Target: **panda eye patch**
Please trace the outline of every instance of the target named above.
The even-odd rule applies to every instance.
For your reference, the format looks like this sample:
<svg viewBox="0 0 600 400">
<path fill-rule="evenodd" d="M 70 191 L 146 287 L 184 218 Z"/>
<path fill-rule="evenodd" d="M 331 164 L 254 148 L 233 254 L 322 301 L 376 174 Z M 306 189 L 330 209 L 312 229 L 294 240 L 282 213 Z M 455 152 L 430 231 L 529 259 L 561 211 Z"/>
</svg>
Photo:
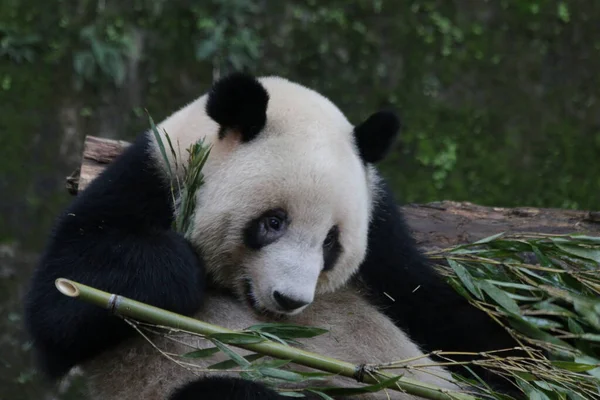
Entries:
<svg viewBox="0 0 600 400">
<path fill-rule="evenodd" d="M 331 270 L 334 266 L 342 251 L 342 247 L 339 241 L 339 230 L 338 226 L 333 226 L 328 233 L 323 243 L 323 252 L 324 264 L 323 271 Z"/>
<path fill-rule="evenodd" d="M 244 244 L 250 248 L 257 250 L 276 241 L 285 234 L 286 231 L 289 224 L 287 213 L 283 210 L 278 208 L 266 212 L 249 222 L 244 229 Z"/>
</svg>

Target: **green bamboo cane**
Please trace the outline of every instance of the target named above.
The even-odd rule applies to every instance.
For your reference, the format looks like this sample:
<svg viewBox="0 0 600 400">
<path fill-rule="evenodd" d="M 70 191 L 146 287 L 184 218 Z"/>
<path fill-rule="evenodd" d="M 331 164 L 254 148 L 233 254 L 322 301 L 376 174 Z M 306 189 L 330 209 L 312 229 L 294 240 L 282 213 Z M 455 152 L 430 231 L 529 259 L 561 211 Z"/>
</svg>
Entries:
<svg viewBox="0 0 600 400">
<path fill-rule="evenodd" d="M 235 331 L 171 312 L 118 295 L 105 292 L 68 279 L 60 278 L 55 281 L 56 288 L 63 294 L 110 310 L 115 314 L 152 324 L 165 326 L 202 335 L 229 333 L 238 333 Z M 267 340 L 257 343 L 231 344 L 234 346 L 279 359 L 290 360 L 295 363 L 323 371 L 356 379 L 357 373 L 361 367 L 357 365 Z M 451 391 L 405 377 L 401 377 L 394 385 L 387 388 L 434 400 L 476 400 L 475 397 L 462 393 Z M 369 374 L 362 374 L 364 383 L 377 384 L 377 380 Z M 396 376 L 377 372 L 382 379 L 391 379 Z"/>
</svg>

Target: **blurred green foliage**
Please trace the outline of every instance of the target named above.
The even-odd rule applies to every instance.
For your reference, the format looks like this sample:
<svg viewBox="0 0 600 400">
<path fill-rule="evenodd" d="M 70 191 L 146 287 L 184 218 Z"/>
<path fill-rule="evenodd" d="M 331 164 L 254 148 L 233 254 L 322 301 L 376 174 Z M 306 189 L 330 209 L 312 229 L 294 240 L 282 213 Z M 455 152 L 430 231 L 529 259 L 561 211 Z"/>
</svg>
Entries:
<svg viewBox="0 0 600 400">
<path fill-rule="evenodd" d="M 104 117 L 97 109 L 117 102 L 122 122 L 113 136 L 128 139 L 146 127 L 142 110 L 147 107 L 156 118 L 162 118 L 206 90 L 214 78 L 233 70 L 246 70 L 259 74 L 279 74 L 295 79 L 332 97 L 355 123 L 384 106 L 399 110 L 406 127 L 400 144 L 382 169 L 404 202 L 424 202 L 443 199 L 466 200 L 489 205 L 597 208 L 597 193 L 600 186 L 600 127 L 599 98 L 600 43 L 597 21 L 600 5 L 593 0 L 577 2 L 539 0 L 467 1 L 417 0 L 404 2 L 367 0 L 341 1 L 212 0 L 203 2 L 140 0 L 125 2 L 98 0 L 43 2 L 39 0 L 6 0 L 0 4 L 0 119 L 1 145 L 7 154 L 0 161 L 0 171 L 12 193 L 24 195 L 30 205 L 20 212 L 47 222 L 64 195 L 47 190 L 42 197 L 39 188 L 40 170 L 58 172 L 57 148 L 61 146 L 63 124 L 57 116 L 66 102 L 79 111 L 79 143 L 85 134 L 101 134 L 97 128 Z M 138 74 L 138 102 L 121 99 L 131 81 L 132 74 Z M 37 143 L 38 158 L 31 159 L 32 144 Z"/>
</svg>

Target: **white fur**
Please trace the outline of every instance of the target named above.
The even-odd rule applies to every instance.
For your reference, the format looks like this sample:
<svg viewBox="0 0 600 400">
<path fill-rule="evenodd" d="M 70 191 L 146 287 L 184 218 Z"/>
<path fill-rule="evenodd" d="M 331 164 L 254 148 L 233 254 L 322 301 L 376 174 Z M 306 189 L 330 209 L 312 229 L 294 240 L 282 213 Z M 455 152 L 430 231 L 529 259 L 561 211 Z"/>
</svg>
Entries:
<svg viewBox="0 0 600 400">
<path fill-rule="evenodd" d="M 197 208 L 190 240 L 201 249 L 208 269 L 222 285 L 230 287 L 241 296 L 243 291 L 242 279 L 251 278 L 254 295 L 260 306 L 277 312 L 271 293 L 276 290 L 295 299 L 313 300 L 315 293 L 331 292 L 344 284 L 357 269 L 365 255 L 369 220 L 372 201 L 370 178 L 357 154 L 353 136 L 353 127 L 337 107 L 326 98 L 314 91 L 279 77 L 259 78 L 269 95 L 266 126 L 256 139 L 241 146 L 235 131 L 222 140 L 218 139 L 218 125 L 205 114 L 206 94 L 158 125 L 160 130 L 166 130 L 175 146 L 181 146 L 175 151 L 185 157 L 185 149 L 201 138 L 212 145 L 211 154 L 204 168 L 205 182 L 198 195 Z M 244 249 L 242 241 L 243 229 L 248 220 L 275 206 L 286 209 L 292 220 L 289 230 L 283 238 L 257 254 Z M 340 241 L 344 250 L 333 269 L 322 273 L 323 261 L 321 246 L 329 230 L 336 223 L 340 229 Z M 156 151 L 157 158 L 162 161 L 162 156 Z"/>
<path fill-rule="evenodd" d="M 241 329 L 270 319 L 254 312 L 244 299 L 243 279 L 250 279 L 253 295 L 259 306 L 277 312 L 271 293 L 276 290 L 288 296 L 313 302 L 302 310 L 288 314 L 289 322 L 323 327 L 331 330 L 327 335 L 302 341 L 308 350 L 355 363 L 375 363 L 406 359 L 423 355 L 416 345 L 384 315 L 370 305 L 347 283 L 365 257 L 369 222 L 379 180 L 373 168 L 365 168 L 357 153 L 353 136 L 353 127 L 335 105 L 316 92 L 281 78 L 269 77 L 259 79 L 269 93 L 266 127 L 254 140 L 241 145 L 238 132 L 228 132 L 223 141 L 217 138 L 219 126 L 205 114 L 206 96 L 202 96 L 165 120 L 159 127 L 168 133 L 182 160 L 186 162 L 186 148 L 203 136 L 213 149 L 204 170 L 205 182 L 197 196 L 197 209 L 189 239 L 201 251 L 210 272 L 219 284 L 234 291 L 236 298 L 208 293 L 206 305 L 196 318 L 233 329 Z M 164 399 L 174 388 L 194 378 L 193 374 L 169 361 L 141 338 L 88 363 L 93 391 L 97 399 Z M 292 221 L 284 236 L 259 251 L 249 251 L 243 244 L 242 232 L 248 221 L 274 207 L 284 207 Z M 333 224 L 339 225 L 342 253 L 331 271 L 323 272 L 322 243 Z M 420 371 L 403 371 L 416 379 L 448 387 L 449 374 L 437 367 L 434 372 L 444 380 Z M 191 350 L 187 347 L 158 337 L 159 346 L 179 355 Z M 364 398 L 413 399 L 407 395 L 389 391 Z M 354 386 L 353 380 L 337 377 L 327 384 Z M 188 336 L 178 338 L 183 341 L 208 346 Z M 153 153 L 158 163 L 164 163 L 156 148 Z M 199 361 L 204 367 L 217 361 Z M 426 357 L 417 363 L 432 363 Z"/>
</svg>

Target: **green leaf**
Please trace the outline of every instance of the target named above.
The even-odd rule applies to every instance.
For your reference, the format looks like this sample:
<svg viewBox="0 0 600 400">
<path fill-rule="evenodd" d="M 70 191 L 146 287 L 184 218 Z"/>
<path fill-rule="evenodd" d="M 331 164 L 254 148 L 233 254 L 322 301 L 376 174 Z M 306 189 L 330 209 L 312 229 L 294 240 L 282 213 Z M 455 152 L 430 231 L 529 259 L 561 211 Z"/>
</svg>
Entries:
<svg viewBox="0 0 600 400">
<path fill-rule="evenodd" d="M 553 336 L 548 333 L 543 331 L 535 326 L 524 320 L 520 318 L 512 317 L 508 319 L 509 324 L 522 333 L 531 338 L 543 341 L 557 345 L 563 347 L 567 349 L 574 349 L 569 344 Z"/>
<path fill-rule="evenodd" d="M 334 375 L 333 374 L 325 372 L 312 372 L 298 371 L 294 371 L 297 373 L 303 376 L 308 379 L 313 380 L 322 380 L 329 376 Z"/>
<path fill-rule="evenodd" d="M 585 333 L 584 329 L 582 328 L 580 324 L 576 322 L 573 318 L 568 318 L 568 323 L 569 331 L 576 334 L 581 334 Z"/>
<path fill-rule="evenodd" d="M 464 266 L 454 260 L 447 258 L 448 263 L 465 287 L 478 299 L 483 300 L 483 296 L 480 290 L 475 285 L 473 281 L 472 277 Z"/>
<path fill-rule="evenodd" d="M 590 356 L 581 356 L 575 358 L 575 362 L 583 364 L 587 364 L 597 367 L 593 369 L 586 372 L 593 377 L 600 379 L 600 360 Z"/>
<path fill-rule="evenodd" d="M 222 351 L 231 358 L 231 362 L 232 361 L 239 366 L 246 367 L 250 366 L 250 360 L 245 357 L 241 356 L 232 350 L 227 346 L 218 340 L 213 338 L 210 340 Z M 222 369 L 214 366 L 224 363 L 219 363 L 212 366 L 207 367 L 210 369 Z"/>
<path fill-rule="evenodd" d="M 267 339 L 277 342 L 278 342 L 284 345 L 288 345 L 288 342 L 276 336 L 266 332 L 259 332 L 259 334 Z M 291 341 L 294 342 L 296 341 Z"/>
<path fill-rule="evenodd" d="M 290 360 L 284 360 L 274 359 L 272 360 L 263 361 L 257 362 L 253 362 L 252 365 L 253 368 L 279 368 L 290 363 L 292 361 Z"/>
<path fill-rule="evenodd" d="M 546 311 L 551 314 L 560 315 L 560 316 L 572 318 L 577 317 L 577 315 L 571 311 L 550 302 L 550 300 L 546 300 L 532 305 L 536 309 Z"/>
<path fill-rule="evenodd" d="M 600 236 L 591 236 L 583 234 L 571 234 L 570 237 L 575 240 L 589 242 L 593 244 L 597 244 L 600 245 Z"/>
<path fill-rule="evenodd" d="M 148 114 L 149 121 L 153 132 L 165 163 L 169 172 L 169 176 L 173 179 L 173 174 L 172 172 L 170 163 L 168 158 L 166 152 L 164 145 L 157 128 L 152 118 L 148 112 L 146 111 Z"/>
<path fill-rule="evenodd" d="M 241 333 L 216 333 L 206 337 L 209 339 L 215 339 L 223 343 L 230 344 L 251 344 L 263 342 L 265 341 L 265 339 L 257 335 Z"/>
<path fill-rule="evenodd" d="M 328 332 L 327 329 L 305 326 L 289 324 L 267 323 L 254 325 L 245 330 L 254 331 L 271 334 L 283 339 L 292 338 L 310 338 L 321 335 Z"/>
<path fill-rule="evenodd" d="M 491 298 L 506 311 L 512 314 L 520 315 L 520 310 L 518 304 L 501 290 L 496 287 L 487 281 L 483 280 L 478 282 L 480 288 Z"/>
<path fill-rule="evenodd" d="M 267 368 L 269 367 L 263 368 L 262 367 L 257 369 L 264 376 L 272 378 L 286 381 L 291 382 L 300 382 L 305 380 L 303 376 L 297 373 L 290 371 L 280 369 L 272 368 Z"/>
<path fill-rule="evenodd" d="M 402 376 L 396 376 L 378 383 L 361 387 L 350 388 L 328 387 L 319 388 L 320 391 L 327 394 L 335 396 L 347 396 L 366 393 L 371 393 L 376 392 L 391 386 L 395 384 Z"/>
<path fill-rule="evenodd" d="M 575 256 L 586 259 L 591 260 L 597 263 L 600 263 L 600 248 L 594 248 L 579 246 L 571 244 L 565 244 L 555 241 L 556 246 L 563 251 Z"/>
<path fill-rule="evenodd" d="M 306 390 L 311 393 L 315 394 L 321 397 L 322 399 L 327 400 L 336 400 L 326 394 L 318 390 L 310 389 Z"/>
<path fill-rule="evenodd" d="M 564 325 L 560 323 L 555 321 L 542 318 L 534 317 L 524 316 L 523 319 L 528 322 L 538 327 L 543 328 L 560 328 Z"/>
<path fill-rule="evenodd" d="M 465 298 L 470 301 L 472 301 L 472 297 L 458 280 L 451 277 L 448 281 L 449 285 L 453 287 L 455 291 Z"/>
<path fill-rule="evenodd" d="M 261 354 L 251 354 L 246 356 L 242 357 L 247 363 L 247 365 L 241 365 L 240 363 L 233 360 L 228 360 L 211 365 L 207 367 L 207 369 L 218 370 L 225 370 L 239 366 L 245 366 L 250 365 L 250 362 L 259 359 L 265 356 Z M 241 356 L 236 354 L 239 358 Z"/>
<path fill-rule="evenodd" d="M 543 267 L 552 267 L 554 266 L 552 262 L 537 246 L 533 245 L 531 245 L 533 251 Z"/>
<path fill-rule="evenodd" d="M 501 233 L 496 234 L 479 240 L 473 243 L 475 245 L 479 244 L 483 244 L 488 243 L 495 240 L 499 238 L 505 234 L 505 232 L 501 232 Z"/>
<path fill-rule="evenodd" d="M 565 369 L 574 372 L 582 372 L 589 371 L 593 369 L 598 367 L 598 366 L 574 362 L 564 361 L 551 361 L 551 364 L 559 368 Z"/>
<path fill-rule="evenodd" d="M 203 358 L 208 357 L 220 351 L 217 347 L 212 347 L 210 348 L 202 349 L 186 353 L 182 355 L 181 356 L 181 357 L 188 358 Z"/>
<path fill-rule="evenodd" d="M 278 394 L 282 396 L 289 397 L 300 398 L 304 398 L 305 396 L 305 395 L 299 392 L 293 392 L 289 391 L 287 392 L 283 391 L 279 391 Z"/>
<path fill-rule="evenodd" d="M 531 291 L 542 291 L 539 288 L 526 284 L 510 282 L 506 282 L 493 280 L 486 280 L 490 283 L 494 284 L 495 286 L 506 287 Z"/>
<path fill-rule="evenodd" d="M 579 314 L 583 316 L 586 321 L 595 328 L 600 330 L 600 314 L 596 312 L 595 308 L 588 303 L 582 301 L 575 300 L 573 303 L 575 309 Z"/>
<path fill-rule="evenodd" d="M 600 342 L 600 334 L 585 333 L 585 334 L 578 335 L 577 338 L 590 341 L 596 342 Z"/>
</svg>

